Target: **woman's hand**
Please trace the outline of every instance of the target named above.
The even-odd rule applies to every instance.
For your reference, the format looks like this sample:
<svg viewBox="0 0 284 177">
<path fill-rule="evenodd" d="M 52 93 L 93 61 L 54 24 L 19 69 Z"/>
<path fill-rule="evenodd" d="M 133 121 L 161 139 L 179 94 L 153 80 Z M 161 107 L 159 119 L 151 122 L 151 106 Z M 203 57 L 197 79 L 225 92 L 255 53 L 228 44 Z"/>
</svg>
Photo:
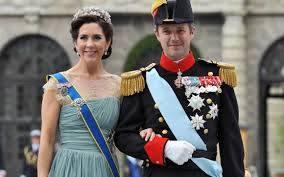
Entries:
<svg viewBox="0 0 284 177">
<path fill-rule="evenodd" d="M 141 138 L 142 138 L 146 141 L 152 141 L 156 135 L 152 128 L 148 128 L 146 129 L 145 129 L 141 131 L 140 130 L 140 134 Z"/>
</svg>

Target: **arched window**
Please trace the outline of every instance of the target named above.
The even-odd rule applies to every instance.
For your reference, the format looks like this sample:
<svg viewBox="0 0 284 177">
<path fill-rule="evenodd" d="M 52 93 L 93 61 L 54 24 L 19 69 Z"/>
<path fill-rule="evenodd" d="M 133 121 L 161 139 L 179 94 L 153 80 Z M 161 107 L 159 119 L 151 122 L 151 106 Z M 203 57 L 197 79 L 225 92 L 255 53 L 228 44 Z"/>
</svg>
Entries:
<svg viewBox="0 0 284 177">
<path fill-rule="evenodd" d="M 29 133 L 32 128 L 40 128 L 40 113 L 41 101 L 43 92 L 42 87 L 45 82 L 45 76 L 59 71 L 67 69 L 70 65 L 68 57 L 63 48 L 55 41 L 45 36 L 39 35 L 24 35 L 26 36 L 21 36 L 9 42 L 0 52 L 0 92 L 1 96 L 0 103 L 0 132 L 1 136 L 0 143 L 2 146 L 4 161 L 10 160 L 5 165 L 10 176 L 19 176 L 21 171 L 21 160 L 23 157 L 23 149 L 25 145 L 29 143 Z"/>
<path fill-rule="evenodd" d="M 259 109 L 259 113 L 260 117 L 259 122 L 259 143 L 259 171 L 260 172 L 259 176 L 269 176 L 276 172 L 274 168 L 278 165 L 277 158 L 282 158 L 283 163 L 284 153 L 283 149 L 284 143 L 284 137 L 283 133 L 284 125 L 284 114 L 283 110 L 284 100 L 284 37 L 271 45 L 265 53 L 265 54 L 260 65 L 259 75 L 260 75 Z M 274 111 L 271 109 L 271 104 L 277 105 L 282 112 L 279 116 L 271 116 L 276 115 L 275 113 L 269 114 Z"/>
</svg>

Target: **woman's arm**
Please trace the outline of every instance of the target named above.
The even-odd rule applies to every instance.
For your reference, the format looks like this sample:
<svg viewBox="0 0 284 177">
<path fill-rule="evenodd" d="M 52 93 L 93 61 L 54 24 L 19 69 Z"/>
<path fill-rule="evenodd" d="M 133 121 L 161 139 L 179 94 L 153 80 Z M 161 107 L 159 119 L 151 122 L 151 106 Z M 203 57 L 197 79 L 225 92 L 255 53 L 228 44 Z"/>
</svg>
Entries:
<svg viewBox="0 0 284 177">
<path fill-rule="evenodd" d="M 55 141 L 57 125 L 59 116 L 60 108 L 61 107 L 59 102 L 57 101 L 56 96 L 56 90 L 46 90 L 43 96 L 41 113 L 42 117 L 42 124 L 41 128 L 42 134 L 41 132 L 40 146 L 38 158 L 38 177 L 47 177 L 49 172 L 53 155 Z"/>
</svg>

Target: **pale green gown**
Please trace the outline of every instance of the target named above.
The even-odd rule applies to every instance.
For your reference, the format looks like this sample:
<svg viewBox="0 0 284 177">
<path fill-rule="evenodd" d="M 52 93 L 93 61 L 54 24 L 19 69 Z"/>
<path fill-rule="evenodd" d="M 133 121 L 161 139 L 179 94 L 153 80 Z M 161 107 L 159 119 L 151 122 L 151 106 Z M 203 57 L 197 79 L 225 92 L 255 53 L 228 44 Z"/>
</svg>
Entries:
<svg viewBox="0 0 284 177">
<path fill-rule="evenodd" d="M 78 113 L 77 107 L 73 105 L 67 97 L 60 96 L 60 88 L 58 88 L 58 93 L 57 98 L 62 104 L 58 125 L 59 141 L 59 145 L 49 173 L 49 177 L 111 177 L 112 175 L 111 171 L 105 158 L 95 143 Z M 120 103 L 118 95 L 119 91 L 120 78 L 113 75 L 109 77 L 96 80 L 85 80 L 88 82 L 84 84 L 84 79 L 64 73 L 67 78 L 67 75 L 72 85 L 75 85 L 78 91 L 82 91 L 85 95 L 85 99 L 91 110 L 105 137 L 109 137 L 118 120 Z M 52 79 L 46 85 L 50 88 L 54 85 L 55 81 Z M 113 155 L 113 156 L 117 164 L 117 162 L 115 155 Z M 81 89 L 78 88 L 79 85 Z"/>
</svg>

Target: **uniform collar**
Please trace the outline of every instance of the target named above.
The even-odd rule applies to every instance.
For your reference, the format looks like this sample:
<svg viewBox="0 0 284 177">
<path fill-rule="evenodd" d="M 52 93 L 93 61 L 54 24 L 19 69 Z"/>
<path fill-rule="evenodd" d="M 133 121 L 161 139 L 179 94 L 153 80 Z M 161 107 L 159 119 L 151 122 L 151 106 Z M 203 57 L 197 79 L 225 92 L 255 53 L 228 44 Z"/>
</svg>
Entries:
<svg viewBox="0 0 284 177">
<path fill-rule="evenodd" d="M 180 70 L 182 72 L 183 72 L 189 69 L 194 65 L 195 61 L 194 57 L 191 51 L 185 58 L 181 60 L 177 63 L 172 60 L 165 55 L 163 51 L 160 61 L 160 66 L 165 69 L 172 72 L 178 72 Z"/>
</svg>

